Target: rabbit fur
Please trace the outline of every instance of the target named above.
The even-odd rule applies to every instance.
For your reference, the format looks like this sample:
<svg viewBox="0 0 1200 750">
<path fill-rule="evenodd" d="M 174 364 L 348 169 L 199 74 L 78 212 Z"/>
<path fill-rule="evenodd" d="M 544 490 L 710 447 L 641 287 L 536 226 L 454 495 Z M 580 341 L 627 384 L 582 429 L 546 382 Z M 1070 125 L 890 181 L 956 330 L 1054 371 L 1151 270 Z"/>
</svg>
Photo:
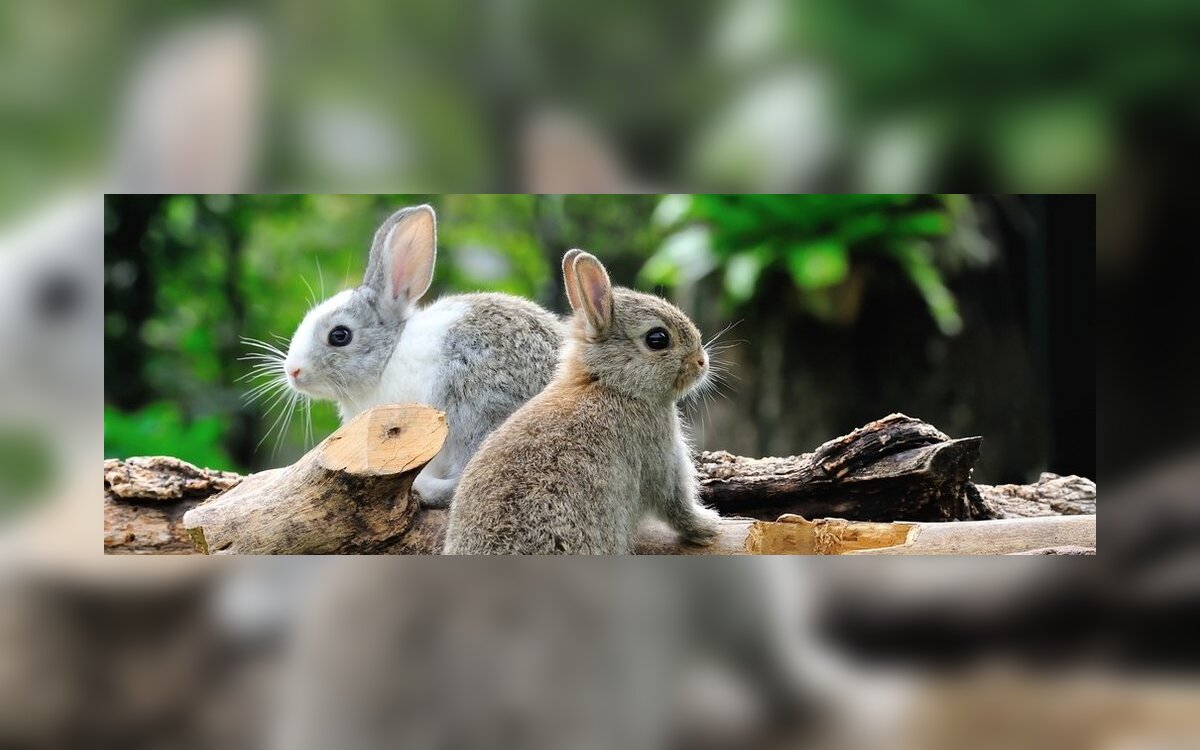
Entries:
<svg viewBox="0 0 1200 750">
<path fill-rule="evenodd" d="M 559 318 L 530 301 L 501 293 L 477 293 L 445 296 L 422 308 L 417 303 L 430 287 L 436 256 L 436 220 L 432 207 L 425 205 L 400 209 L 376 231 L 362 285 L 343 291 L 309 310 L 293 336 L 283 367 L 290 386 L 309 397 L 336 401 L 343 423 L 370 407 L 382 404 L 412 402 L 428 404 L 445 412 L 450 432 L 444 447 L 413 482 L 424 506 L 443 507 L 449 503 L 461 471 L 487 434 L 548 383 L 553 374 L 564 331 Z M 336 346 L 332 337 L 339 326 L 349 330 L 349 342 Z"/>
<path fill-rule="evenodd" d="M 648 514 L 658 515 L 690 542 L 709 544 L 718 532 L 718 514 L 699 503 L 695 470 L 676 403 L 707 377 L 708 361 L 698 330 L 682 311 L 659 297 L 611 286 L 606 270 L 594 256 L 574 249 L 563 258 L 564 281 L 574 315 L 554 380 L 488 437 L 464 470 L 451 507 L 444 551 L 449 554 L 616 554 L 629 552 L 636 525 Z M 652 350 L 648 339 L 655 330 L 668 334 L 669 346 Z"/>
</svg>

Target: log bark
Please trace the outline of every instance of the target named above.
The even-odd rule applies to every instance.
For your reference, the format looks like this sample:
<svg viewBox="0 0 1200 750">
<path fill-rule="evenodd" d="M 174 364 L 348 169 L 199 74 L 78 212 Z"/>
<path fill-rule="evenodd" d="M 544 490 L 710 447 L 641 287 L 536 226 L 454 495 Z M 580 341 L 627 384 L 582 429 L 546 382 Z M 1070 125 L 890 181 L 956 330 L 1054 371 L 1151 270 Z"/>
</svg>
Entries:
<svg viewBox="0 0 1200 750">
<path fill-rule="evenodd" d="M 683 544 L 666 525 L 655 521 L 646 522 L 637 536 L 634 553 L 644 555 L 833 554 L 853 554 L 863 550 L 870 541 L 888 542 L 891 550 L 875 550 L 872 554 L 1010 554 L 1077 555 L 1095 554 L 1095 516 L 1028 518 L 1026 525 L 1013 525 L 1014 519 L 941 524 L 936 522 L 889 524 L 828 519 L 808 522 L 812 527 L 798 529 L 799 519 L 783 517 L 781 521 L 767 522 L 738 518 L 722 519 L 722 532 L 710 548 Z M 378 544 L 372 551 L 389 554 L 439 554 L 445 530 L 446 511 L 422 508 L 404 533 Z M 149 543 L 109 546 L 106 538 L 107 551 L 133 553 L 194 552 L 190 545 L 179 544 L 168 551 Z M 929 532 L 922 544 L 896 548 L 913 528 Z M 176 539 L 187 539 L 180 523 Z"/>
<path fill-rule="evenodd" d="M 996 518 L 1010 518 L 1061 515 L 1090 515 L 1096 513 L 1096 486 L 1094 481 L 1080 476 L 1061 476 L 1051 473 L 1042 473 L 1036 483 L 1028 485 L 1017 485 L 975 486 L 982 500 Z"/>
<path fill-rule="evenodd" d="M 897 519 L 939 521 L 992 518 L 991 510 L 967 488 L 973 466 L 978 461 L 982 438 L 972 437 L 954 440 L 925 422 L 894 413 L 826 443 L 812 453 L 784 458 L 749 459 L 722 452 L 703 452 L 699 458 L 702 491 L 707 502 L 722 513 L 771 520 L 787 512 L 809 517 L 834 516 L 853 520 L 880 521 Z"/>
<path fill-rule="evenodd" d="M 293 466 L 244 477 L 202 469 L 166 456 L 105 462 L 105 549 L 110 552 L 187 552 L 193 546 L 222 553 L 374 552 L 424 554 L 439 552 L 445 525 L 445 512 L 419 508 L 409 489 L 417 472 L 435 455 L 445 437 L 445 420 L 434 410 L 415 405 L 380 407 L 347 424 Z M 981 438 L 952 439 L 924 422 L 896 413 L 825 444 L 812 453 L 786 458 L 744 458 L 721 452 L 702 452 L 697 459 L 703 499 L 726 515 L 722 534 L 711 549 L 682 545 L 664 524 L 647 524 L 638 537 L 637 552 L 652 554 L 736 554 L 769 548 L 764 534 L 777 526 L 755 526 L 755 521 L 772 523 L 787 514 L 852 522 L 930 522 L 1074 515 L 1095 515 L 1095 483 L 1083 478 L 1043 475 L 1035 485 L 975 486 L 968 479 L 980 449 Z M 1094 530 L 1090 545 L 1044 539 L 1021 550 L 1094 548 Z M 789 519 L 777 533 L 794 535 L 796 523 Z M 1036 528 L 998 525 L 992 533 L 1008 528 Z M 225 492 L 202 505 L 203 498 Z"/>
<path fill-rule="evenodd" d="M 174 457 L 133 457 L 127 460 L 106 460 L 104 464 L 104 547 L 106 552 L 140 554 L 191 554 L 196 551 L 182 523 L 184 513 L 207 498 L 234 487 L 243 479 L 238 474 L 200 468 Z"/>
</svg>

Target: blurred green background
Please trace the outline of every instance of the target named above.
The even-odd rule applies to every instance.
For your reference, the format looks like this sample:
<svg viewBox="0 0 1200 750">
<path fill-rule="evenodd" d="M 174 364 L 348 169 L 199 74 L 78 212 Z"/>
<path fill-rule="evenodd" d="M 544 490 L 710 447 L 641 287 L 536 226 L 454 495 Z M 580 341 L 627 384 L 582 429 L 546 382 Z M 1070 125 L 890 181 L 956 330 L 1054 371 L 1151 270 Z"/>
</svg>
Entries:
<svg viewBox="0 0 1200 750">
<path fill-rule="evenodd" d="M 259 80 L 246 99 L 201 98 L 204 133 L 257 124 L 263 137 L 244 157 L 246 188 L 382 191 L 415 187 L 445 190 L 530 189 L 525 150 L 541 114 L 564 113 L 582 125 L 625 172 L 652 185 L 761 192 L 844 188 L 912 191 L 950 183 L 1015 191 L 1116 190 L 1140 172 L 1170 170 L 1170 147 L 1192 141 L 1200 120 L 1194 74 L 1200 64 L 1200 8 L 1188 2 L 1048 2 L 1018 0 L 994 6 L 933 0 L 867 3 L 711 0 L 577 5 L 554 0 L 491 4 L 353 2 L 348 6 L 309 1 L 214 4 L 185 0 L 123 0 L 102 4 L 68 0 L 0 4 L 0 92 L 9 114 L 0 124 L 0 202 L 19 206 L 32 187 L 56 185 L 61 176 L 137 158 L 155 145 L 143 130 L 149 101 L 169 112 L 188 110 L 170 91 L 203 89 L 180 71 L 184 59 L 234 81 Z M 199 53 L 206 33 L 228 20 L 240 23 L 254 63 L 217 45 L 208 58 Z M 156 91 L 147 78 L 180 76 Z"/>
<path fill-rule="evenodd" d="M 1050 300 L 1090 295 L 1090 281 L 1072 266 L 1067 290 L 1051 295 L 1053 256 L 1074 263 L 1091 257 L 1065 246 L 1048 253 L 1047 237 L 1070 220 L 1082 220 L 1085 250 L 1095 201 L 958 195 L 783 196 L 704 195 L 570 196 L 478 195 L 151 196 L 113 195 L 105 203 L 105 456 L 171 454 L 202 465 L 245 471 L 292 461 L 307 448 L 302 414 L 281 437 L 266 437 L 276 413 L 242 405 L 249 366 L 240 336 L 289 339 L 315 295 L 321 298 L 359 282 L 375 227 L 397 207 L 430 201 L 439 215 L 439 259 L 431 295 L 489 288 L 529 297 L 560 313 L 567 310 L 556 268 L 563 251 L 578 245 L 599 255 L 618 283 L 661 293 L 682 305 L 708 336 L 734 324 L 722 340 L 733 345 L 723 353 L 735 376 L 717 399 L 687 406 L 699 447 L 753 455 L 801 453 L 870 419 L 898 410 L 926 419 L 953 435 L 986 435 L 980 474 L 991 481 L 1024 481 L 1044 469 L 1088 473 L 1095 437 L 1092 416 L 1057 412 Z M 338 426 L 332 404 L 315 404 L 311 414 L 317 440 Z M 1090 342 L 1091 330 L 1077 321 L 1063 335 Z M 1065 427 L 1075 431 L 1068 441 L 1057 436 Z"/>
</svg>

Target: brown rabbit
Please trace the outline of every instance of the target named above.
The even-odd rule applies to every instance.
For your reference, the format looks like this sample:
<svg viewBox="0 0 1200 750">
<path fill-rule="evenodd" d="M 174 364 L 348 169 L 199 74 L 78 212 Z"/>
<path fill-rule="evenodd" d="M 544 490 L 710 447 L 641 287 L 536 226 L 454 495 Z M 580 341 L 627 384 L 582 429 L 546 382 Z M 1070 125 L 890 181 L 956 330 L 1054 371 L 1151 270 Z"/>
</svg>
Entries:
<svg viewBox="0 0 1200 750">
<path fill-rule="evenodd" d="M 675 403 L 707 378 L 709 361 L 697 329 L 682 311 L 661 298 L 611 286 L 606 270 L 594 256 L 574 249 L 563 257 L 564 282 L 574 315 L 555 377 L 547 388 L 511 415 L 484 443 L 465 469 L 452 502 L 445 546 L 446 554 L 596 554 L 629 553 L 634 530 L 648 513 L 660 516 L 692 543 L 709 544 L 718 532 L 718 515 L 698 503 L 696 475 Z"/>
</svg>

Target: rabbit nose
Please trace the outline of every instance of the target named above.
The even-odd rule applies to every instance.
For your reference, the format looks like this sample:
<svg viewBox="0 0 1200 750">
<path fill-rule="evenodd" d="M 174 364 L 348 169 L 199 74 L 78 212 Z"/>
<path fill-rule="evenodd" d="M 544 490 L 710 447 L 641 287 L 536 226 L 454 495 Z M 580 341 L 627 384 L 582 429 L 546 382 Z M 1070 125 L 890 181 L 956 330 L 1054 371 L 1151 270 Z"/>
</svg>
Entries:
<svg viewBox="0 0 1200 750">
<path fill-rule="evenodd" d="M 698 367 L 703 368 L 706 366 L 706 361 L 707 359 L 705 354 L 701 353 L 696 360 Z"/>
<path fill-rule="evenodd" d="M 290 374 L 293 379 L 298 379 L 301 372 L 301 368 L 297 367 L 290 370 Z"/>
</svg>

